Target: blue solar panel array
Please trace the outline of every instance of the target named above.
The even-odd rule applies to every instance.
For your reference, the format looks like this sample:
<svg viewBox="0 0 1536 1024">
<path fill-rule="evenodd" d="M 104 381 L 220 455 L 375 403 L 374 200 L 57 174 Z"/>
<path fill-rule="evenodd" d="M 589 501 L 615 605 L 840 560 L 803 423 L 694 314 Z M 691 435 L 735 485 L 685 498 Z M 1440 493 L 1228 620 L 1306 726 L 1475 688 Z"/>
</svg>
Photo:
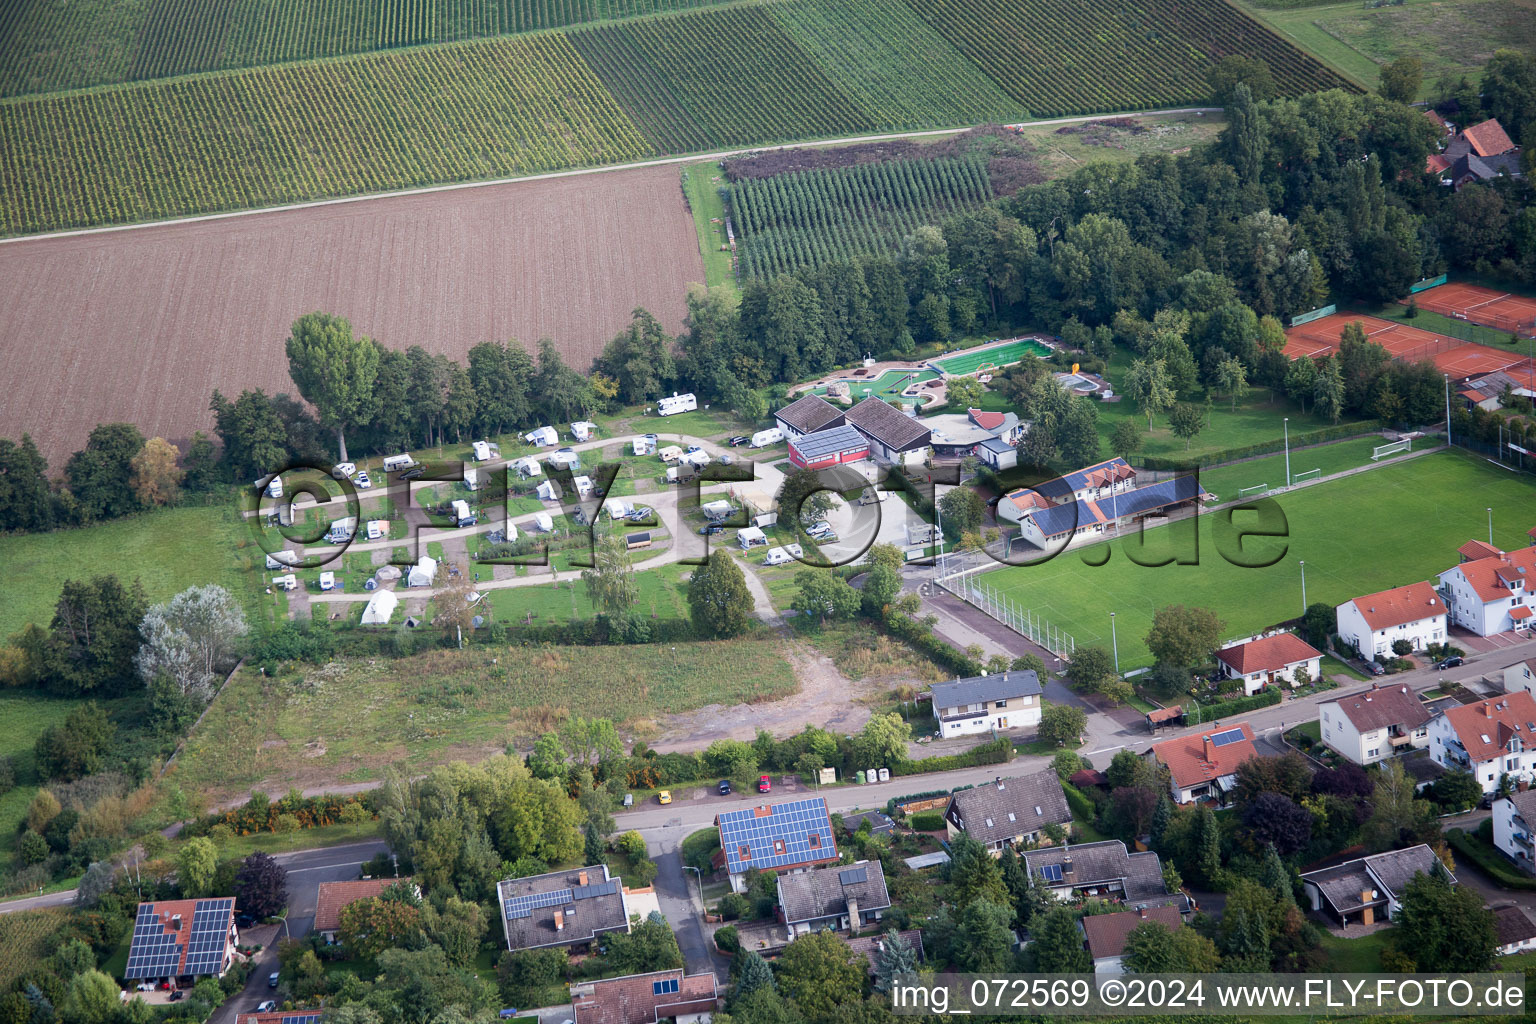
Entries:
<svg viewBox="0 0 1536 1024">
<path fill-rule="evenodd" d="M 822 797 L 772 805 L 770 814 L 758 818 L 754 807 L 719 815 L 721 843 L 730 872 L 739 873 L 754 867 L 764 870 L 837 857 L 826 804 Z M 745 857 L 740 853 L 743 846 L 749 851 Z M 782 842 L 782 851 L 776 847 L 776 840 Z M 816 836 L 817 843 L 812 845 L 811 836 Z"/>
<path fill-rule="evenodd" d="M 510 920 L 531 917 L 533 909 L 564 905 L 575 901 L 572 891 L 569 887 L 546 892 L 515 896 L 506 900 L 504 904 L 505 916 Z"/>
<path fill-rule="evenodd" d="M 191 922 L 183 920 L 181 930 L 167 930 L 153 903 L 140 904 L 136 918 L 128 963 L 123 975 L 125 979 L 154 979 L 182 975 L 217 975 L 223 970 L 228 931 L 234 905 L 233 898 L 197 900 Z M 183 946 L 186 950 L 185 963 L 182 958 Z"/>
<path fill-rule="evenodd" d="M 321 1019 L 321 1013 L 317 1012 L 312 1013 L 285 1015 L 281 1018 L 279 1024 L 315 1024 Z"/>
<path fill-rule="evenodd" d="M 675 978 L 671 978 L 653 982 L 653 995 L 660 995 L 677 993 L 679 990 L 679 981 Z"/>
<path fill-rule="evenodd" d="M 1241 728 L 1228 730 L 1214 734 L 1210 738 L 1213 746 L 1219 747 L 1242 741 L 1245 737 Z"/>
<path fill-rule="evenodd" d="M 1058 864 L 1048 864 L 1042 866 L 1038 869 L 1042 877 L 1048 882 L 1059 882 L 1063 881 L 1064 877 L 1062 866 Z"/>
</svg>

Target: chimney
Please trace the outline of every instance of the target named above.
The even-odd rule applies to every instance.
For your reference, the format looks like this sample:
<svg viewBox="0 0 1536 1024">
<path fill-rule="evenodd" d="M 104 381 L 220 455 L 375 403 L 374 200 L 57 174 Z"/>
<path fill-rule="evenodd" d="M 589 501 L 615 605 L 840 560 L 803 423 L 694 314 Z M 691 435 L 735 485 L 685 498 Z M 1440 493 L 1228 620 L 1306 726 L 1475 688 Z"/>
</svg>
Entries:
<svg viewBox="0 0 1536 1024">
<path fill-rule="evenodd" d="M 1374 894 L 1372 890 L 1368 889 L 1362 889 L 1360 896 L 1361 904 L 1369 904 L 1373 899 Z"/>
<path fill-rule="evenodd" d="M 580 886 L 584 886 L 588 885 L 588 872 L 584 869 L 578 872 L 578 882 Z"/>
<path fill-rule="evenodd" d="M 997 776 L 995 779 L 995 784 L 996 788 L 1000 791 L 1005 789 L 1003 780 L 1001 776 Z"/>
<path fill-rule="evenodd" d="M 1203 737 L 1203 750 L 1204 760 L 1208 762 L 1214 762 L 1213 750 L 1214 750 L 1210 734 Z"/>
<path fill-rule="evenodd" d="M 754 817 L 759 818 L 771 816 L 772 812 L 772 808 L 767 805 L 761 805 L 754 808 Z"/>
<path fill-rule="evenodd" d="M 1145 905 L 1140 905 L 1137 909 L 1139 918 L 1146 919 L 1147 915 L 1147 909 Z"/>
<path fill-rule="evenodd" d="M 554 912 L 554 926 L 556 931 L 559 932 L 563 930 L 565 923 L 565 915 L 563 911 L 558 910 Z"/>
<path fill-rule="evenodd" d="M 1480 707 L 1485 718 L 1491 718 L 1492 716 L 1490 707 L 1488 703 L 1484 702 Z"/>
<path fill-rule="evenodd" d="M 1063 859 L 1062 866 L 1062 872 L 1064 877 L 1069 877 L 1073 875 L 1074 869 L 1073 862 L 1069 854 Z"/>
<path fill-rule="evenodd" d="M 180 930 L 182 926 L 182 915 L 176 914 L 172 916 L 171 922 L 172 929 L 176 931 Z"/>
<path fill-rule="evenodd" d="M 849 926 L 850 930 L 857 930 L 860 924 L 859 917 L 859 904 L 856 897 L 849 897 L 847 900 L 847 914 L 849 921 Z"/>
</svg>

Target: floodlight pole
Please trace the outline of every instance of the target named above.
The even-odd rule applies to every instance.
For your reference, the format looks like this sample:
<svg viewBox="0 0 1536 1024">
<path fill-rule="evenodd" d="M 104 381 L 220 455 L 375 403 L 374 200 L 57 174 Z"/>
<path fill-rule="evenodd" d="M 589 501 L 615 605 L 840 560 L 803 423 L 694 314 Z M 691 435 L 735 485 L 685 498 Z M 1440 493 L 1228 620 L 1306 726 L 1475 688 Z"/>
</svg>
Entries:
<svg viewBox="0 0 1536 1024">
<path fill-rule="evenodd" d="M 1118 658 L 1118 649 L 1115 619 L 1116 613 L 1112 611 L 1110 613 L 1112 633 L 1112 644 L 1114 655 L 1115 670 L 1117 677 L 1120 675 L 1120 668 Z"/>
<path fill-rule="evenodd" d="M 1493 529 L 1492 508 L 1488 507 L 1486 510 L 1488 515 L 1488 542 L 1490 546 L 1493 546 Z"/>
<path fill-rule="evenodd" d="M 1288 443 L 1288 416 L 1283 421 L 1285 452 L 1285 469 L 1287 482 L 1286 486 L 1288 490 L 1291 485 L 1291 468 Z"/>
<path fill-rule="evenodd" d="M 1305 582 L 1305 560 L 1299 560 L 1301 576 L 1301 592 L 1303 604 L 1303 611 L 1305 612 L 1307 605 Z"/>
<path fill-rule="evenodd" d="M 1451 408 L 1449 398 L 1449 378 L 1448 374 L 1443 374 L 1445 395 L 1446 421 L 1446 426 L 1447 442 L 1448 446 L 1453 444 L 1452 438 L 1451 421 Z"/>
</svg>

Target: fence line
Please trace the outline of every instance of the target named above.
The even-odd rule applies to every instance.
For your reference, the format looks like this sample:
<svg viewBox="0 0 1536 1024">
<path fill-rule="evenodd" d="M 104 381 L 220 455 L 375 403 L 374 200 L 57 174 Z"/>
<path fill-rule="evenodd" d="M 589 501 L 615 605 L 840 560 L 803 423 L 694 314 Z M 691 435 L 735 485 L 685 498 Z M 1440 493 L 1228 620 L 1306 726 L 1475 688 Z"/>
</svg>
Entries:
<svg viewBox="0 0 1536 1024">
<path fill-rule="evenodd" d="M 950 592 L 1037 645 L 1068 661 L 1075 652 L 1075 638 L 979 579 L 975 574 L 978 567 L 971 567 L 953 573 L 937 575 L 936 582 Z"/>
</svg>

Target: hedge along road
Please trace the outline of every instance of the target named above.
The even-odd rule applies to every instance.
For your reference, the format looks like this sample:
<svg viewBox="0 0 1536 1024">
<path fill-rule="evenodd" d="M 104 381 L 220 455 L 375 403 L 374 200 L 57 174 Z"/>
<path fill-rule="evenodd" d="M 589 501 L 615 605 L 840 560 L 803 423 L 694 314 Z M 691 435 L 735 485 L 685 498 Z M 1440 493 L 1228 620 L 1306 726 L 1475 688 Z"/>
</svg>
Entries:
<svg viewBox="0 0 1536 1024">
<path fill-rule="evenodd" d="M 188 224 L 245 217 L 262 214 L 325 207 L 398 197 L 446 192 L 519 182 L 537 181 L 660 166 L 716 160 L 744 154 L 958 134 L 980 125 L 894 133 L 852 136 L 768 146 L 759 146 L 552 172 L 516 177 L 457 183 L 291 204 L 170 219 L 0 238 L 0 244 L 111 233 L 161 226 Z M 1220 113 L 1225 108 L 1213 106 L 1113 112 L 1011 123 L 1004 127 L 1017 129 L 1103 120 L 1118 117 L 1144 117 Z"/>
</svg>

